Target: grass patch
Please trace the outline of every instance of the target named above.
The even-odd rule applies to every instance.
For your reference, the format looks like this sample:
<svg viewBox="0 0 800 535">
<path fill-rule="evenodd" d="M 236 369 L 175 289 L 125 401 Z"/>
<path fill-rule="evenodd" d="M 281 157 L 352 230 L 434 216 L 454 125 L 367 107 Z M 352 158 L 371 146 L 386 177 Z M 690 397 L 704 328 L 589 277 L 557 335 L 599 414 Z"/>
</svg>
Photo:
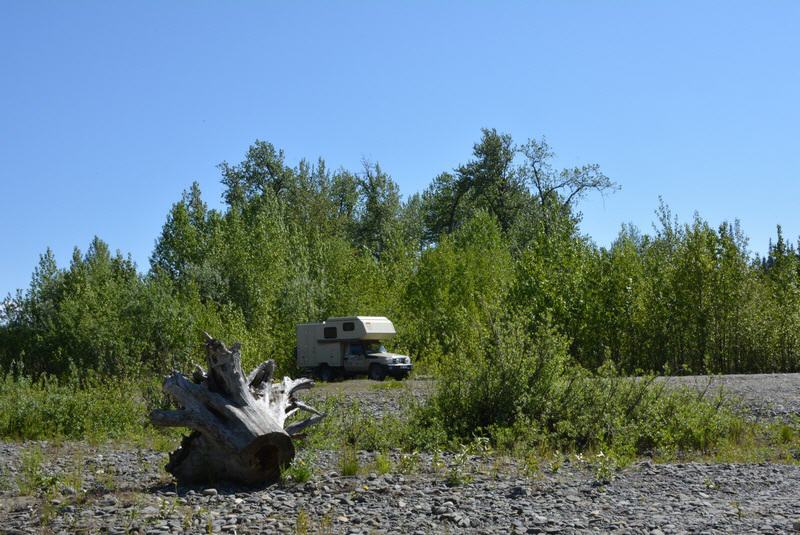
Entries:
<svg viewBox="0 0 800 535">
<path fill-rule="evenodd" d="M 360 469 L 360 465 L 358 456 L 358 452 L 352 445 L 345 445 L 339 452 L 339 465 L 340 471 L 343 476 L 354 476 L 358 474 Z"/>
<path fill-rule="evenodd" d="M 137 441 L 158 444 L 167 441 L 173 444 L 179 433 L 173 430 L 162 431 L 154 428 L 147 423 L 147 415 L 152 408 L 163 406 L 164 402 L 157 379 L 136 381 L 103 379 L 92 375 L 80 378 L 73 376 L 62 378 L 43 376 L 36 380 L 23 375 L 7 373 L 0 377 L 0 438 L 14 440 L 86 440 L 90 442 L 109 440 Z"/>
<path fill-rule="evenodd" d="M 395 379 L 391 378 L 387 378 L 382 382 L 381 382 L 370 385 L 370 390 L 382 391 L 400 389 L 405 387 L 404 383 Z"/>
</svg>

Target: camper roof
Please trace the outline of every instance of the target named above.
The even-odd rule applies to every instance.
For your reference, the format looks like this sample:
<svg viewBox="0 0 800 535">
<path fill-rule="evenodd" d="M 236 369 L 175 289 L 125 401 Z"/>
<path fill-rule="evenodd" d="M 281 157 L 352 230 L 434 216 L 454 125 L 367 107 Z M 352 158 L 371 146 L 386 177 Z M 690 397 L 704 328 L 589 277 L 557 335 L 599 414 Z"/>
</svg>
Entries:
<svg viewBox="0 0 800 535">
<path fill-rule="evenodd" d="M 392 321 L 385 317 L 373 316 L 350 316 L 346 317 L 331 317 L 325 322 L 326 324 L 335 323 L 353 322 L 358 326 L 357 331 L 362 331 L 358 336 L 372 339 L 381 339 L 393 337 L 396 333 Z"/>
</svg>

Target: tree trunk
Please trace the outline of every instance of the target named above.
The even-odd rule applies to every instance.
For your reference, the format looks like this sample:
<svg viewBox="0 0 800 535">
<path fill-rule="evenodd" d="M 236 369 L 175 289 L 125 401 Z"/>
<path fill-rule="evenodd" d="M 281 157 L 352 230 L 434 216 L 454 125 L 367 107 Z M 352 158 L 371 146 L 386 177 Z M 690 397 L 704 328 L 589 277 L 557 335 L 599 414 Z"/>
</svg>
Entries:
<svg viewBox="0 0 800 535">
<path fill-rule="evenodd" d="M 211 482 L 220 480 L 246 484 L 258 484 L 275 481 L 279 478 L 281 468 L 289 465 L 295 454 L 292 436 L 299 434 L 305 427 L 319 421 L 324 415 L 296 399 L 294 395 L 297 391 L 310 388 L 314 384 L 311 380 L 303 378 L 295 380 L 286 377 L 279 383 L 272 383 L 275 366 L 273 360 L 267 360 L 245 377 L 241 367 L 240 344 L 236 343 L 229 349 L 221 342 L 206 334 L 206 352 L 208 375 L 197 365 L 190 379 L 176 371 L 164 379 L 163 389 L 173 400 L 179 410 L 154 410 L 149 417 L 155 426 L 174 426 L 191 428 L 192 433 L 184 437 L 180 447 L 171 454 L 166 468 L 179 482 L 190 483 Z M 285 427 L 286 419 L 301 410 L 313 413 L 312 417 Z"/>
</svg>

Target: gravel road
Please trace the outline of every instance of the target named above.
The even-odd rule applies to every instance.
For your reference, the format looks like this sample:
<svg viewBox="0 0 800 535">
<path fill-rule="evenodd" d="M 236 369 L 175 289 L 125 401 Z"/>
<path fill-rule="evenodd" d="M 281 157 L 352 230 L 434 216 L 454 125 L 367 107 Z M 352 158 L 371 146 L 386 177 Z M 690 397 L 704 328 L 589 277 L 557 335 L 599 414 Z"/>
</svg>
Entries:
<svg viewBox="0 0 800 535">
<path fill-rule="evenodd" d="M 800 529 L 800 466 L 767 464 L 654 464 L 646 460 L 618 472 L 612 482 L 599 483 L 596 469 L 572 456 L 533 470 L 508 458 L 469 457 L 457 471 L 455 458 L 448 454 L 439 461 L 426 454 L 412 456 L 391 452 L 392 471 L 379 475 L 372 453 L 360 452 L 361 475 L 348 477 L 339 474 L 337 453 L 320 451 L 312 460 L 313 474 L 309 483 L 255 489 L 175 487 L 162 469 L 167 454 L 133 447 L 95 446 L 79 443 L 0 443 L 0 533 L 328 533 L 664 533 L 797 533 Z M 798 413 L 800 374 L 713 377 L 712 387 L 722 383 L 760 418 L 782 418 Z M 420 397 L 432 390 L 431 381 L 409 381 L 400 389 L 359 380 L 320 386 L 315 395 L 357 400 L 377 415 L 394 409 L 407 390 Z M 58 476 L 58 492 L 48 498 L 20 495 L 21 455 L 33 447 L 44 451 L 44 473 Z M 682 377 L 669 380 L 705 390 L 707 377 Z M 448 475 L 463 475 L 463 484 L 448 487 Z"/>
</svg>

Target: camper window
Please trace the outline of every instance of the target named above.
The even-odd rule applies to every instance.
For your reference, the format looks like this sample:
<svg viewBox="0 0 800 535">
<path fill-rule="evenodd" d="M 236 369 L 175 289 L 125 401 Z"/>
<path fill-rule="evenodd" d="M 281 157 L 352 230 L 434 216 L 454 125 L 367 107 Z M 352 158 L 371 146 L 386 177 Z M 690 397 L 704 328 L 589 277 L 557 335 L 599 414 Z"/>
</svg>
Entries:
<svg viewBox="0 0 800 535">
<path fill-rule="evenodd" d="M 324 330 L 324 338 L 327 339 L 333 339 L 337 338 L 337 328 L 335 327 L 325 327 Z"/>
<path fill-rule="evenodd" d="M 353 322 L 347 322 L 343 323 L 343 331 L 348 332 L 354 331 L 355 330 L 355 326 Z"/>
</svg>

